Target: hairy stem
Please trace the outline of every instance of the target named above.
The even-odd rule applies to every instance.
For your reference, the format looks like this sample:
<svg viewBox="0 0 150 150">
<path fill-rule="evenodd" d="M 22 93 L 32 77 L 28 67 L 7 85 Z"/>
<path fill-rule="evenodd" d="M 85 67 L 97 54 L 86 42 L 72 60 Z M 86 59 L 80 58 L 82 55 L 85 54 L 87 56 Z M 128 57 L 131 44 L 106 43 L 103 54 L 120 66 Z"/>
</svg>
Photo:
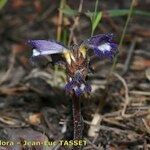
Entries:
<svg viewBox="0 0 150 150">
<path fill-rule="evenodd" d="M 72 97 L 72 104 L 73 118 L 73 119 L 74 135 L 73 133 L 74 137 L 73 141 L 74 140 L 81 140 L 82 138 L 83 124 L 82 120 L 81 111 L 80 101 L 79 97 L 78 97 L 74 94 Z M 73 150 L 79 150 L 83 148 L 80 147 L 74 147 Z"/>
</svg>

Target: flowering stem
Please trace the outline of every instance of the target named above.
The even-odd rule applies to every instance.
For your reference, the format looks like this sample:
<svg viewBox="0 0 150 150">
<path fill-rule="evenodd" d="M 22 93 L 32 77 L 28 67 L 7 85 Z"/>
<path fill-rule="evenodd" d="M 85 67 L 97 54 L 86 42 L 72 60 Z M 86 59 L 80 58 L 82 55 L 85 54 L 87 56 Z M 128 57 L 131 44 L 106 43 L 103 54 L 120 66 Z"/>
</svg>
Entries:
<svg viewBox="0 0 150 150">
<path fill-rule="evenodd" d="M 80 98 L 74 94 L 73 93 L 72 100 L 72 104 L 73 118 L 73 128 L 74 126 L 73 140 L 81 140 L 82 138 L 83 125 L 81 113 Z M 79 150 L 82 148 L 80 147 L 74 147 L 73 150 Z"/>
</svg>

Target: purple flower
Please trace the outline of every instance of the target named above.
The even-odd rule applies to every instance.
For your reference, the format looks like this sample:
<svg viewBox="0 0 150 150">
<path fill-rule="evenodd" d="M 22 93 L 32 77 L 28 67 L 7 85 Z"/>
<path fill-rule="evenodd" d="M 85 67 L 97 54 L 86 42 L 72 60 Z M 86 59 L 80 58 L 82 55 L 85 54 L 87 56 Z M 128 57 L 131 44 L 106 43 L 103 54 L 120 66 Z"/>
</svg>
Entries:
<svg viewBox="0 0 150 150">
<path fill-rule="evenodd" d="M 59 53 L 63 53 L 66 49 L 65 47 L 58 43 L 53 41 L 43 40 L 28 40 L 27 43 L 28 44 L 32 47 L 33 51 L 32 57 L 42 55 L 46 55 Z"/>
<path fill-rule="evenodd" d="M 113 37 L 114 37 L 113 34 L 101 34 L 99 35 L 98 35 L 91 37 L 85 41 L 83 42 L 87 47 L 88 48 L 94 49 L 93 50 L 95 55 L 99 56 L 100 57 L 106 57 L 110 58 L 114 56 L 116 52 L 117 48 L 117 44 L 115 42 L 114 44 Z"/>
<path fill-rule="evenodd" d="M 117 45 L 113 40 L 114 37 L 113 34 L 101 34 L 99 35 L 93 36 L 81 43 L 81 45 L 73 46 L 69 48 L 67 48 L 61 44 L 55 41 L 45 40 L 29 40 L 27 43 L 31 46 L 33 51 L 32 58 L 37 56 L 61 53 L 65 59 L 63 60 L 65 60 L 63 64 L 65 64 L 68 81 L 65 87 L 66 91 L 71 94 L 74 93 L 78 96 L 79 96 L 85 93 L 89 93 L 91 92 L 91 88 L 90 84 L 86 81 L 86 78 L 89 72 L 90 68 L 90 59 L 88 56 L 88 49 L 92 49 L 95 55 L 102 57 L 112 58 L 116 53 L 117 49 Z"/>
<path fill-rule="evenodd" d="M 66 91 L 72 93 L 70 92 L 74 92 L 77 96 L 79 96 L 85 93 L 89 93 L 91 92 L 91 88 L 90 84 L 87 83 L 84 79 L 82 75 L 83 74 L 80 74 L 79 72 L 77 73 L 72 77 L 74 78 L 70 78 L 68 83 L 66 84 L 65 89 Z"/>
</svg>

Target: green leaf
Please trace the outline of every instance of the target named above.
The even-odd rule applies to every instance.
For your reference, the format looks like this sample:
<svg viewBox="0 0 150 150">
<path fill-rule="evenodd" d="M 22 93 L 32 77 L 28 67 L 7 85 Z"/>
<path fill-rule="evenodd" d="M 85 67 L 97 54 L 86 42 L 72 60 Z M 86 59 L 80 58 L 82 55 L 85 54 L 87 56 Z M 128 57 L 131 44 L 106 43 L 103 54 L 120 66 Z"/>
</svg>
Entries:
<svg viewBox="0 0 150 150">
<path fill-rule="evenodd" d="M 112 17 L 115 17 L 127 15 L 129 13 L 129 9 L 124 9 L 126 10 L 122 9 L 114 9 L 116 10 L 111 10 L 107 11 L 108 15 Z"/>
<path fill-rule="evenodd" d="M 100 21 L 102 17 L 102 12 L 98 12 L 92 22 L 92 32 L 94 32 Z"/>
<path fill-rule="evenodd" d="M 133 10 L 133 14 L 134 12 L 137 16 L 138 15 L 150 16 L 150 12 L 139 10 Z"/>
<path fill-rule="evenodd" d="M 108 14 L 110 17 L 117 17 L 124 16 L 128 15 L 128 14 L 130 10 L 128 9 L 116 9 L 112 10 L 108 10 L 104 12 L 103 11 L 103 15 L 102 17 Z M 77 15 L 78 11 L 76 10 L 71 9 L 67 4 L 64 9 L 60 10 L 66 15 L 69 16 L 73 16 Z M 141 10 L 133 10 L 132 14 L 135 15 L 137 15 L 150 16 L 150 12 Z M 86 15 L 91 18 L 93 16 L 94 12 L 87 11 L 89 12 L 85 12 Z"/>
<path fill-rule="evenodd" d="M 109 16 L 113 17 L 117 17 L 121 16 L 128 15 L 128 14 L 130 10 L 128 9 L 113 9 L 115 10 L 111 10 L 107 11 Z M 150 16 L 150 12 L 148 12 L 140 10 L 133 10 L 133 13 L 131 14 L 136 15 L 141 15 Z"/>
<path fill-rule="evenodd" d="M 7 0 L 0 0 L 0 10 L 4 7 L 7 2 Z"/>
</svg>

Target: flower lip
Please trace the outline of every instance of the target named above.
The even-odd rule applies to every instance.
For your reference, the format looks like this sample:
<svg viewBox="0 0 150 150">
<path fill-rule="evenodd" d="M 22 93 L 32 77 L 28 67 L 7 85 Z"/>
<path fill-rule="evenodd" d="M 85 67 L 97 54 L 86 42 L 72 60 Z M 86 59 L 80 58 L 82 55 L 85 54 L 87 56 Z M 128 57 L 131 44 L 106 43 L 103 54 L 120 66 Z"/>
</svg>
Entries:
<svg viewBox="0 0 150 150">
<path fill-rule="evenodd" d="M 85 83 L 78 84 L 75 82 L 70 82 L 66 84 L 65 89 L 66 91 L 70 93 L 71 92 L 75 92 L 76 95 L 79 96 L 85 93 L 87 93 L 91 92 L 91 86 L 89 84 Z"/>
<path fill-rule="evenodd" d="M 67 48 L 57 42 L 48 40 L 29 40 L 28 39 L 27 44 L 31 46 L 33 50 L 33 52 L 32 56 L 35 57 L 33 56 L 46 55 L 59 53 L 63 53 L 66 49 Z"/>
<path fill-rule="evenodd" d="M 111 48 L 110 43 L 104 43 L 100 45 L 99 44 L 98 49 L 101 50 L 103 52 L 107 51 L 111 51 Z"/>
<path fill-rule="evenodd" d="M 114 35 L 112 34 L 99 34 L 101 35 L 97 35 L 90 38 L 84 42 L 86 46 L 94 51 L 94 54 L 100 57 L 113 57 L 113 56 L 116 52 L 117 48 L 117 44 L 113 42 L 113 39 Z"/>
<path fill-rule="evenodd" d="M 112 33 L 110 34 L 101 34 L 94 36 L 91 37 L 84 41 L 83 43 L 86 43 L 90 45 L 100 45 L 98 44 L 102 41 L 103 41 L 107 42 L 105 41 L 109 42 L 113 40 L 114 35 Z"/>
<path fill-rule="evenodd" d="M 84 79 L 83 78 L 82 73 L 81 75 L 78 71 L 73 77 L 74 78 L 69 79 L 68 83 L 66 84 L 65 89 L 67 92 L 73 92 L 78 96 L 82 95 L 82 94 L 91 92 L 91 88 L 90 84 L 86 83 Z"/>
</svg>

